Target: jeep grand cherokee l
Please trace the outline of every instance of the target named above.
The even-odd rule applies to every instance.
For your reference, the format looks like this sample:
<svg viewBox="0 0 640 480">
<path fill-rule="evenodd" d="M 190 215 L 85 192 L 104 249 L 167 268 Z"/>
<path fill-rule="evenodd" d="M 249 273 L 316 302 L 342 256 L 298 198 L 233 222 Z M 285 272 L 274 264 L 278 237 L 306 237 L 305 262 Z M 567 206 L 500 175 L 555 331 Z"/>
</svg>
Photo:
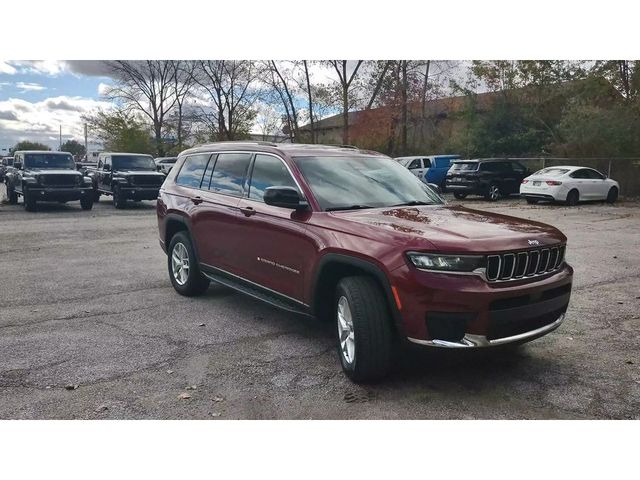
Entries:
<svg viewBox="0 0 640 480">
<path fill-rule="evenodd" d="M 541 336 L 557 328 L 563 320 L 571 292 L 572 268 L 564 262 L 566 237 L 555 228 L 540 223 L 445 204 L 437 194 L 398 163 L 378 153 L 350 148 L 295 144 L 237 143 L 211 144 L 183 151 L 160 191 L 157 207 L 160 245 L 167 254 L 168 277 L 177 293 L 188 296 L 203 294 L 212 280 L 290 311 L 332 320 L 335 324 L 339 356 L 345 373 L 356 382 L 381 378 L 390 368 L 392 347 L 399 340 L 430 347 L 473 348 L 525 342 Z"/>
<path fill-rule="evenodd" d="M 69 201 L 80 200 L 82 210 L 90 210 L 93 205 L 93 200 L 91 180 L 76 170 L 72 155 L 67 152 L 35 151 L 16 151 L 14 155 L 14 165 L 6 174 L 7 197 L 10 204 L 16 204 L 19 196 L 23 197 L 24 204 L 26 211 L 36 211 L 38 201 L 56 201 L 62 203 Z"/>
</svg>

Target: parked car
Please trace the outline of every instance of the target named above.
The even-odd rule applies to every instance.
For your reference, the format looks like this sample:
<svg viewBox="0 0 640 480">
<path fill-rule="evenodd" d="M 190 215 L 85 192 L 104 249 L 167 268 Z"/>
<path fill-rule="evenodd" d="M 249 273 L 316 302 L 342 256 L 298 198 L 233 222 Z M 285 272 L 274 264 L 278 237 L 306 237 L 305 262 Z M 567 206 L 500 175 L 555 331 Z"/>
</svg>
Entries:
<svg viewBox="0 0 640 480">
<path fill-rule="evenodd" d="M 555 166 L 542 169 L 522 180 L 520 187 L 520 194 L 525 198 L 527 202 L 532 204 L 542 201 L 563 202 L 567 205 L 574 206 L 580 201 L 603 200 L 613 204 L 617 199 L 619 192 L 619 183 L 596 170 L 590 168 L 575 166 Z"/>
<path fill-rule="evenodd" d="M 508 196 L 518 192 L 522 180 L 531 173 L 519 161 L 503 159 L 476 159 L 454 161 L 446 176 L 446 190 L 454 193 L 455 198 L 464 199 L 468 195 L 480 195 L 491 201 L 496 201 L 502 196 Z"/>
<path fill-rule="evenodd" d="M 157 198 L 160 187 L 166 176 L 156 171 L 156 167 L 152 156 L 144 154 L 126 153 L 102 152 L 99 156 L 97 167 L 93 168 L 89 167 L 87 171 L 92 180 L 94 198 L 97 202 L 102 194 L 112 196 L 114 206 L 119 209 L 126 207 L 126 200 L 153 200 Z"/>
<path fill-rule="evenodd" d="M 66 152 L 36 151 L 16 151 L 14 155 L 14 166 L 6 173 L 7 196 L 10 204 L 17 204 L 19 196 L 23 197 L 24 204 L 26 211 L 35 211 L 39 201 L 56 201 L 61 203 L 80 200 L 82 210 L 90 210 L 93 205 L 93 199 L 91 179 L 84 176 L 75 169 L 75 165 L 72 155 Z"/>
<path fill-rule="evenodd" d="M 167 254 L 168 277 L 177 293 L 187 296 L 201 295 L 212 280 L 289 311 L 331 320 L 335 325 L 339 357 L 344 371 L 354 382 L 381 378 L 391 368 L 393 346 L 405 342 L 431 347 L 476 348 L 530 341 L 559 327 L 569 302 L 573 270 L 564 260 L 566 237 L 553 227 L 536 222 L 446 204 L 433 190 L 387 156 L 370 151 L 318 145 L 229 142 L 202 146 L 182 152 L 160 191 L 157 208 L 160 245 Z"/>
<path fill-rule="evenodd" d="M 170 172 L 176 161 L 178 157 L 159 157 L 154 159 L 156 166 L 158 171 L 166 175 Z"/>
<path fill-rule="evenodd" d="M 5 176 L 8 169 L 8 168 L 13 166 L 13 163 L 14 157 L 8 156 L 4 156 L 0 161 L 0 181 L 4 182 Z"/>
<path fill-rule="evenodd" d="M 407 168 L 412 173 L 426 183 L 431 183 L 437 185 L 443 190 L 445 189 L 445 183 L 446 175 L 451 165 L 451 162 L 460 158 L 460 155 L 436 155 L 434 156 L 421 156 L 399 157 L 394 159 Z"/>
</svg>

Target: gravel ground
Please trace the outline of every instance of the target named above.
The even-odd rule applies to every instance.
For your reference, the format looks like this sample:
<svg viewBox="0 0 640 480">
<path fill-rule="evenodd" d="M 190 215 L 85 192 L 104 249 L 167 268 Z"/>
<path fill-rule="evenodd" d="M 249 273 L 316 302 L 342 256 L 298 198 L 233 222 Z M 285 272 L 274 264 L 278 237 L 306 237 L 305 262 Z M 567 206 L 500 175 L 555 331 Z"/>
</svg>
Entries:
<svg viewBox="0 0 640 480">
<path fill-rule="evenodd" d="M 489 352 L 408 351 L 387 381 L 369 386 L 355 386 L 342 374 L 333 342 L 333 327 L 281 311 L 221 287 L 211 287 L 205 296 L 189 300 L 176 294 L 168 281 L 165 255 L 158 246 L 154 202 L 142 202 L 117 212 L 105 198 L 87 213 L 76 203 L 43 205 L 37 213 L 26 213 L 21 206 L 0 205 L 0 418 L 73 419 L 212 419 L 367 418 L 371 419 L 572 418 L 640 418 L 640 203 L 622 202 L 612 206 L 599 203 L 570 208 L 544 205 L 529 206 L 517 198 L 491 204 L 474 198 L 461 202 L 469 206 L 547 222 L 558 227 L 569 237 L 568 260 L 575 268 L 574 290 L 566 321 L 556 332 L 524 346 Z M 0 185 L 0 198 L 4 198 L 4 185 Z"/>
</svg>

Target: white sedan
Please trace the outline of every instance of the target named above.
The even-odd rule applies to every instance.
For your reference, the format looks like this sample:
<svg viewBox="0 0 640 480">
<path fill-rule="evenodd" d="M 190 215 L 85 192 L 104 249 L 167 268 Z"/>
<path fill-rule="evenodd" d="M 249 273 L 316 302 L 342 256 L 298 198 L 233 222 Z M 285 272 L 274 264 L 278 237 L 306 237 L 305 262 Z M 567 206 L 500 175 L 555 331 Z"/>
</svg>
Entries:
<svg viewBox="0 0 640 480">
<path fill-rule="evenodd" d="M 536 203 L 540 201 L 555 201 L 564 202 L 568 205 L 576 205 L 579 201 L 605 200 L 610 203 L 614 203 L 617 199 L 619 191 L 619 183 L 591 168 L 572 166 L 554 166 L 542 169 L 522 180 L 520 187 L 520 194 L 530 203 Z"/>
</svg>

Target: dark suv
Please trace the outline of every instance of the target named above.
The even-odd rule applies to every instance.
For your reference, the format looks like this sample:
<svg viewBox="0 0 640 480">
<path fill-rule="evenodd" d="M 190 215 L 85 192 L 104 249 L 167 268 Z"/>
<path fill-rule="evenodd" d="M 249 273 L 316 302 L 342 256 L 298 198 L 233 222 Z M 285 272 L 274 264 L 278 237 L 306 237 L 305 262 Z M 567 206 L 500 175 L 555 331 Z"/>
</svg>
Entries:
<svg viewBox="0 0 640 480">
<path fill-rule="evenodd" d="M 566 237 L 555 228 L 540 223 L 448 205 L 434 191 L 392 159 L 379 153 L 349 148 L 314 145 L 229 142 L 207 145 L 182 152 L 162 188 L 157 204 L 160 245 L 166 253 L 169 278 L 177 293 L 188 296 L 203 294 L 212 280 L 290 311 L 332 320 L 336 325 L 339 355 L 344 372 L 356 382 L 383 377 L 392 363 L 392 347 L 404 341 L 431 347 L 485 347 L 529 341 L 559 327 L 569 303 L 573 270 L 564 260 Z"/>
<path fill-rule="evenodd" d="M 96 168 L 86 167 L 87 174 L 92 178 L 95 201 L 99 201 L 101 195 L 112 195 L 114 206 L 119 209 L 126 207 L 126 200 L 155 200 L 158 196 L 159 189 L 165 179 L 165 175 L 159 173 L 151 155 L 131 153 L 124 153 L 102 152 L 99 156 Z"/>
<path fill-rule="evenodd" d="M 75 163 L 71 154 L 66 152 L 36 151 L 16 151 L 14 155 L 13 167 L 7 171 L 6 176 L 7 196 L 10 204 L 16 204 L 19 196 L 23 197 L 25 209 L 29 211 L 35 211 L 38 201 L 56 201 L 62 203 L 69 201 L 80 200 L 82 210 L 90 210 L 93 205 L 93 197 L 90 177 L 86 177 L 75 169 Z"/>
<path fill-rule="evenodd" d="M 526 167 L 514 160 L 498 159 L 479 159 L 475 160 L 468 160 L 454 161 L 446 176 L 446 190 L 454 193 L 455 198 L 462 199 L 470 194 L 484 196 L 487 200 L 496 201 L 502 196 L 507 196 L 519 192 L 521 181 L 530 174 Z"/>
</svg>

